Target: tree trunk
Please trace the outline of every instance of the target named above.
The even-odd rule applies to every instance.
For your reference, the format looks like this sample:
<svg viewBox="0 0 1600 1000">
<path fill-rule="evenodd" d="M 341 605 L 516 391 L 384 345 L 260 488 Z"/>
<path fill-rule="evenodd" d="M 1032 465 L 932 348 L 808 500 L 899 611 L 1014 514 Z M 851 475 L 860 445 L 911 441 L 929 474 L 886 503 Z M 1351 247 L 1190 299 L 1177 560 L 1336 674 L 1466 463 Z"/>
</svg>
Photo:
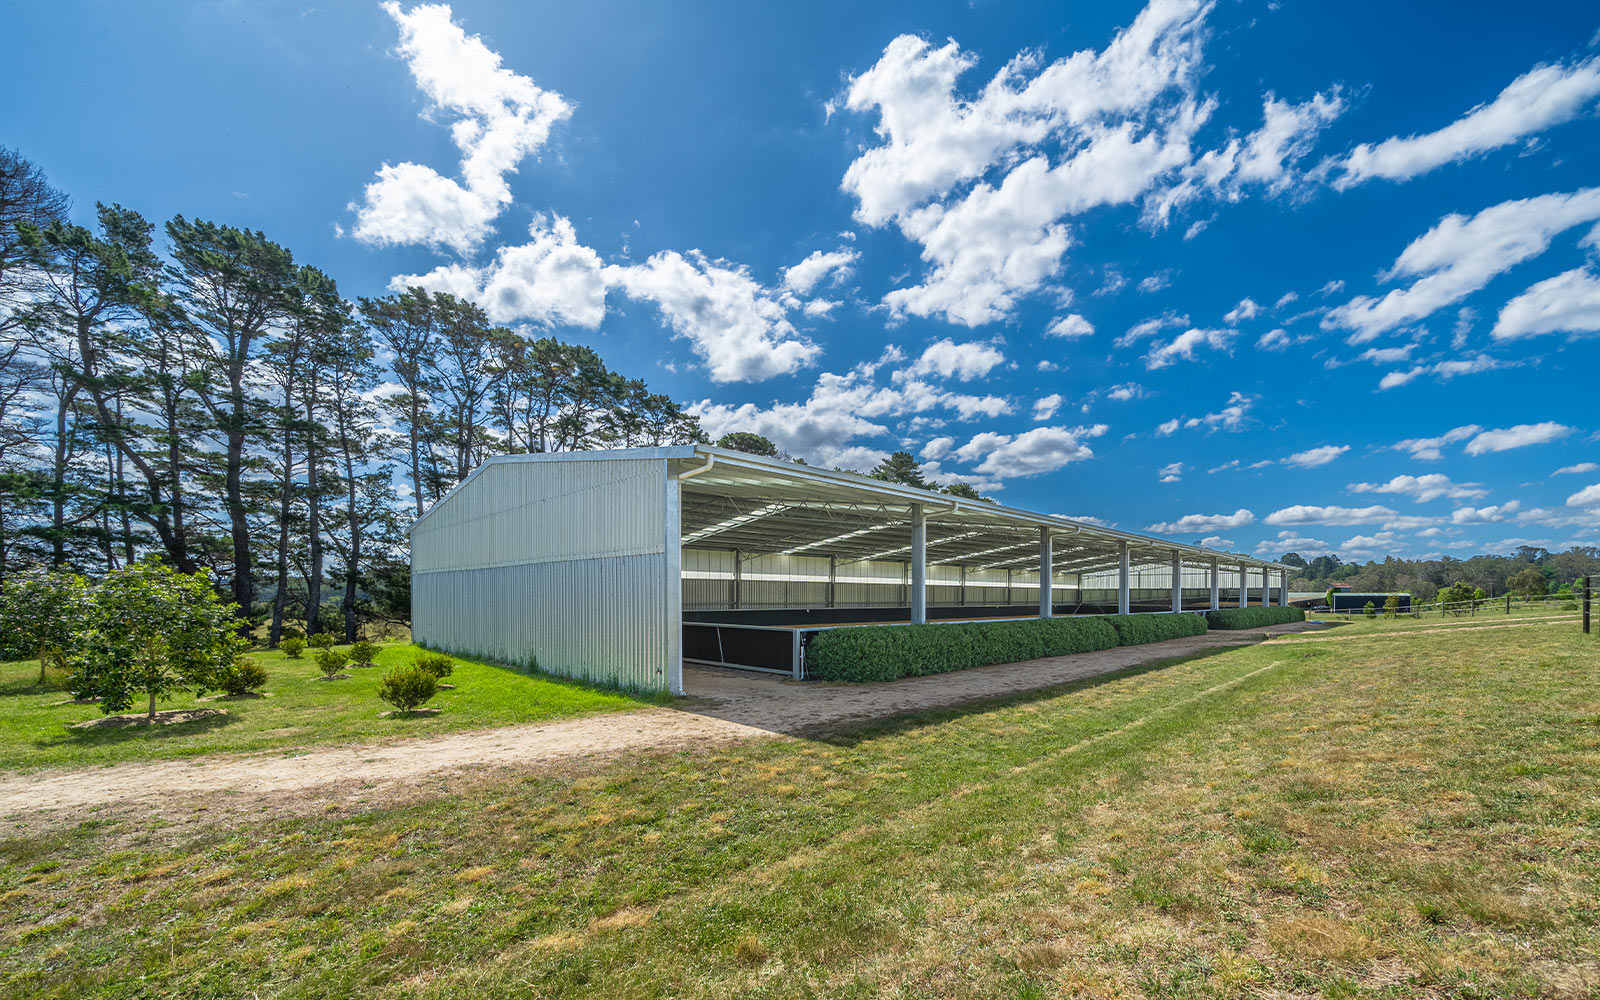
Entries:
<svg viewBox="0 0 1600 1000">
<path fill-rule="evenodd" d="M 152 690 L 149 695 L 149 708 L 147 717 L 147 721 L 153 724 L 156 717 L 157 694 Z"/>
<path fill-rule="evenodd" d="M 424 512 L 424 505 L 421 472 L 419 440 L 421 430 L 419 426 L 420 408 L 418 397 L 418 386 L 414 385 L 410 387 L 410 458 L 417 516 L 420 518 Z"/>
<path fill-rule="evenodd" d="M 287 600 L 289 530 L 289 520 L 293 482 L 293 465 L 291 435 L 290 428 L 286 425 L 284 431 L 283 468 L 280 480 L 281 491 L 276 560 L 276 574 L 277 584 L 268 636 L 268 647 L 276 649 L 279 643 Z"/>
<path fill-rule="evenodd" d="M 323 539 L 321 535 L 319 475 L 316 447 L 313 398 L 316 391 L 314 384 L 308 393 L 306 404 L 307 432 L 308 436 L 306 457 L 308 477 L 307 501 L 308 507 L 308 531 L 310 570 L 307 580 L 308 590 L 307 613 L 308 633 L 319 631 L 324 555 Z"/>
</svg>

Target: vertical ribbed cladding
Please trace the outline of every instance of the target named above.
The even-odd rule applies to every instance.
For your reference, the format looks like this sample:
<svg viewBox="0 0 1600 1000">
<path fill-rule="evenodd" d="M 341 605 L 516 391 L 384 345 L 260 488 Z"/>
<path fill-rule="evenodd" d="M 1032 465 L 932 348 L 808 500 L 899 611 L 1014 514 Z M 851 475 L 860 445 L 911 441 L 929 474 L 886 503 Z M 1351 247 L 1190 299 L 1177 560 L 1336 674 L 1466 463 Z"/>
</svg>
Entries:
<svg viewBox="0 0 1600 1000">
<path fill-rule="evenodd" d="M 666 689 L 674 678 L 677 622 L 664 581 L 676 573 L 676 559 L 668 559 L 667 464 L 662 458 L 501 460 L 490 463 L 412 529 L 414 636 L 429 647 L 526 667 L 535 657 L 541 670 L 594 682 L 644 690 Z"/>
</svg>

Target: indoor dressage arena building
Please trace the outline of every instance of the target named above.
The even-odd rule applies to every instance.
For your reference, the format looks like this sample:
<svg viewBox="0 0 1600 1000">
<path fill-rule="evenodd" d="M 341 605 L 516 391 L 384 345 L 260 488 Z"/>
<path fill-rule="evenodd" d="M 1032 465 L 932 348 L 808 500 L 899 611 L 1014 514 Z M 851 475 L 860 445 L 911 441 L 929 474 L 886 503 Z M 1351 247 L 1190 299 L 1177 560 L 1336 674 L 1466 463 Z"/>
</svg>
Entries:
<svg viewBox="0 0 1600 1000">
<path fill-rule="evenodd" d="M 429 647 L 624 687 L 683 691 L 683 661 L 775 670 L 803 679 L 807 637 L 820 629 L 866 622 L 923 622 L 1125 612 L 1175 612 L 1239 605 L 1285 603 L 1286 566 L 1060 518 L 707 446 L 676 447 L 510 456 L 489 459 L 411 527 L 414 638 Z"/>
</svg>

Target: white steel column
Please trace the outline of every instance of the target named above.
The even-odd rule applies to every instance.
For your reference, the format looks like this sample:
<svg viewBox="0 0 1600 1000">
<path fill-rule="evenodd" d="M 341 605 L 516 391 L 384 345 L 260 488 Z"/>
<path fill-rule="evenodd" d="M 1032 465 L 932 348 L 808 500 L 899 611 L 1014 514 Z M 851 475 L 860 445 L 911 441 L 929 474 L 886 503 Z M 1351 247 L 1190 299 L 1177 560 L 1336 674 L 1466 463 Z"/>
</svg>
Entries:
<svg viewBox="0 0 1600 1000">
<path fill-rule="evenodd" d="M 1289 574 L 1287 569 L 1280 571 L 1280 583 L 1282 590 L 1281 592 L 1280 605 L 1284 606 L 1288 606 L 1288 600 L 1289 590 L 1288 586 L 1289 580 Z"/>
<path fill-rule="evenodd" d="M 1240 564 L 1239 569 L 1239 586 L 1238 603 L 1239 607 L 1249 607 L 1248 592 L 1248 579 L 1247 568 L 1244 564 Z"/>
<path fill-rule="evenodd" d="M 910 619 L 913 624 L 926 623 L 927 617 L 926 603 L 927 595 L 926 566 L 926 524 L 923 506 L 914 502 L 911 506 L 912 522 L 911 549 L 910 555 L 911 577 Z"/>
<path fill-rule="evenodd" d="M 1181 554 L 1178 550 L 1174 550 L 1172 555 L 1171 610 L 1176 613 L 1183 611 L 1182 600 L 1182 559 Z"/>
<path fill-rule="evenodd" d="M 1209 606 L 1211 610 L 1220 610 L 1220 573 L 1219 560 L 1213 556 L 1210 567 L 1210 602 Z"/>
<path fill-rule="evenodd" d="M 1053 541 L 1048 529 L 1041 526 L 1039 530 L 1040 539 L 1039 546 L 1039 618 L 1053 617 Z"/>
<path fill-rule="evenodd" d="M 1272 605 L 1271 570 L 1266 567 L 1262 567 L 1263 584 L 1262 603 L 1262 607 L 1267 607 Z"/>
<path fill-rule="evenodd" d="M 1130 581 L 1131 571 L 1129 545 L 1125 540 L 1119 543 L 1119 571 L 1118 614 L 1130 614 Z"/>
</svg>

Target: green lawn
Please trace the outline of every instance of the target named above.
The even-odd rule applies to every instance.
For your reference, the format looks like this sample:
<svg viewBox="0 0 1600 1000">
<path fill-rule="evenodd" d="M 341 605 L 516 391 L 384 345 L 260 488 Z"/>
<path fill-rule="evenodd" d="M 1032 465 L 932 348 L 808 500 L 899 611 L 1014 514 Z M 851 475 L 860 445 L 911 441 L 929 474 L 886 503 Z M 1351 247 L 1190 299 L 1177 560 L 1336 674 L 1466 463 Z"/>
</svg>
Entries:
<svg viewBox="0 0 1600 1000">
<path fill-rule="evenodd" d="M 254 652 L 270 676 L 262 699 L 207 701 L 202 706 L 225 708 L 228 715 L 177 725 L 116 730 L 72 730 L 67 724 L 100 717 L 98 706 L 62 704 L 69 697 L 56 681 L 40 688 L 37 661 L 0 663 L 0 770 L 21 771 L 59 766 L 189 757 L 221 751 L 298 750 L 317 744 L 425 735 L 635 708 L 645 703 L 637 698 L 496 666 L 460 660 L 448 681 L 458 688 L 440 692 L 428 706 L 442 710 L 436 715 L 392 719 L 379 716 L 389 708 L 375 694 L 387 667 L 408 661 L 417 647 L 385 644 L 373 668 L 346 668 L 349 679 L 326 683 L 308 653 L 296 661 L 276 652 Z M 194 696 L 182 695 L 157 706 L 162 710 L 197 706 Z"/>
<path fill-rule="evenodd" d="M 434 802 L 340 817 L 179 832 L 90 823 L 63 834 L 0 843 L 0 993 L 7 996 L 404 997 L 1288 997 L 1457 998 L 1594 996 L 1600 979 L 1600 798 L 1600 642 L 1566 626 L 1391 635 L 1363 622 L 1319 643 L 1300 638 L 1231 649 L 1001 703 L 915 717 L 825 739 L 757 742 L 708 752 L 638 757 L 576 772 L 495 779 Z"/>
</svg>

